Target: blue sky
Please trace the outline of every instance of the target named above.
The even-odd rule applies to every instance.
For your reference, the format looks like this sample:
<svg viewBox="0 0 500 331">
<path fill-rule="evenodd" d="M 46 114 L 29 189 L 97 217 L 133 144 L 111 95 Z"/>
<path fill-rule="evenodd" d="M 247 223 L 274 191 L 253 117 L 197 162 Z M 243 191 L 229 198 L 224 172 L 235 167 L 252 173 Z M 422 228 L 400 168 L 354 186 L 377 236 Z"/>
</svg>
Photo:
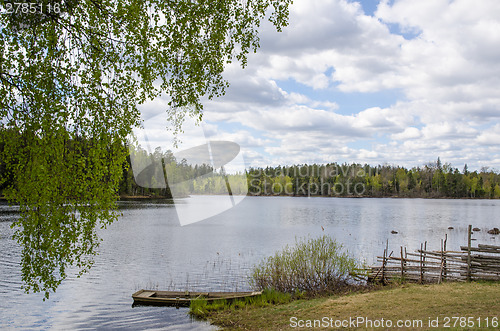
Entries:
<svg viewBox="0 0 500 331">
<path fill-rule="evenodd" d="M 360 162 L 374 165 L 388 163 L 410 167 L 422 165 L 440 158 L 461 170 L 466 162 L 471 170 L 486 166 L 500 170 L 500 2 L 496 0 L 419 0 L 368 0 L 359 2 L 343 0 L 295 0 L 291 8 L 290 25 L 279 34 L 270 24 L 263 24 L 261 31 L 261 48 L 249 57 L 248 65 L 244 70 L 237 65 L 227 66 L 225 76 L 231 85 L 225 97 L 205 102 L 204 122 L 206 135 L 211 139 L 230 140 L 239 143 L 248 166 L 338 162 Z M 144 106 L 144 112 L 156 111 L 162 104 L 160 99 Z"/>
</svg>

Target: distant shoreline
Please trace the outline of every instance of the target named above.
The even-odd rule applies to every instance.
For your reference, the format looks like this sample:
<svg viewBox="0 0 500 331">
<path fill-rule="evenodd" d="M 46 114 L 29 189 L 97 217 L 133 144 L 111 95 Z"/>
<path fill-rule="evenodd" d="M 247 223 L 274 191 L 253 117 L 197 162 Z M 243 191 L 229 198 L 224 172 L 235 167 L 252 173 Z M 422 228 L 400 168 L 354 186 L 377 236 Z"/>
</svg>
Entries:
<svg viewBox="0 0 500 331">
<path fill-rule="evenodd" d="M 418 197 L 396 196 L 367 196 L 363 195 L 359 196 L 354 195 L 350 196 L 337 196 L 315 195 L 308 196 L 306 195 L 257 195 L 249 194 L 243 196 L 253 197 L 289 197 L 294 198 L 298 197 L 307 198 L 341 198 L 343 199 L 348 198 L 361 199 L 359 198 L 372 199 L 414 199 L 437 200 L 500 200 L 499 198 L 474 197 Z M 122 195 L 118 197 L 118 201 L 123 200 L 173 200 L 173 197 L 157 196 L 144 196 L 140 195 L 134 196 L 129 196 Z M 222 194 L 191 194 L 187 196 L 179 197 L 180 198 L 188 198 L 191 196 L 226 196 Z M 7 198 L 4 196 L 0 196 L 0 200 L 7 201 Z M 237 196 L 241 196 L 243 195 L 234 195 Z"/>
<path fill-rule="evenodd" d="M 478 197 L 474 198 L 468 197 L 419 197 L 397 196 L 358 196 L 354 195 L 350 196 L 337 196 L 315 195 L 308 196 L 306 195 L 248 195 L 246 196 L 259 197 L 289 197 L 293 198 L 297 197 L 308 198 L 339 198 L 343 199 L 347 198 L 362 199 L 360 198 L 367 199 L 414 199 L 437 200 L 500 200 L 500 198 L 492 198 Z"/>
<path fill-rule="evenodd" d="M 169 200 L 174 199 L 170 197 L 158 196 L 144 196 L 140 195 L 134 196 L 129 196 L 121 195 L 117 197 L 120 200 L 124 199 L 127 200 L 127 199 L 134 200 L 147 200 L 156 199 L 154 200 L 162 199 Z"/>
<path fill-rule="evenodd" d="M 249 194 L 245 195 L 235 195 L 233 196 L 264 197 L 289 197 L 294 198 L 298 197 L 305 198 L 341 198 L 343 199 L 348 198 L 361 199 L 359 198 L 374 199 L 414 199 L 437 200 L 500 200 L 499 198 L 471 197 L 423 197 L 393 196 L 377 196 L 357 195 L 341 196 L 313 195 L 309 196 L 305 195 L 258 195 Z M 168 200 L 174 199 L 170 197 L 154 196 L 120 196 L 119 199 L 144 200 L 157 200 L 161 199 Z M 187 198 L 191 196 L 225 196 L 225 194 L 189 194 L 191 195 L 180 197 L 183 198 Z"/>
</svg>

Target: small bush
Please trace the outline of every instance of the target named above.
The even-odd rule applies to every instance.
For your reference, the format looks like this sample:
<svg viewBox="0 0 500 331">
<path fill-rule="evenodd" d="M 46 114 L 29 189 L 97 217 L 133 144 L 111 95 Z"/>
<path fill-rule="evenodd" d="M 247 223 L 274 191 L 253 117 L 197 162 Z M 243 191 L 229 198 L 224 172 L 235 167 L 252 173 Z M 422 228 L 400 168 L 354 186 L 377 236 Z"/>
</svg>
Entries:
<svg viewBox="0 0 500 331">
<path fill-rule="evenodd" d="M 359 268 L 358 263 L 343 250 L 343 246 L 327 235 L 323 235 L 319 238 L 296 240 L 296 245 L 292 247 L 287 246 L 280 252 L 266 259 L 259 265 L 254 267 L 250 280 L 251 286 L 258 290 L 265 289 L 273 289 L 277 291 L 291 294 L 305 292 L 310 295 L 339 293 L 343 291 L 355 282 L 356 272 Z"/>
</svg>

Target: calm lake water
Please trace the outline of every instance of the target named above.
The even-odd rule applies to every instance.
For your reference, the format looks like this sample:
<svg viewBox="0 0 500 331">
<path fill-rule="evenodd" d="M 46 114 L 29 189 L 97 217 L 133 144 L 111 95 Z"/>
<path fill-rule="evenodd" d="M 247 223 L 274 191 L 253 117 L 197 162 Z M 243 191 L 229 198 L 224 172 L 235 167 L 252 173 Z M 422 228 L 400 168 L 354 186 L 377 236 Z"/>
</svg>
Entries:
<svg viewBox="0 0 500 331">
<path fill-rule="evenodd" d="M 247 197 L 237 206 L 207 220 L 180 227 L 174 203 L 166 201 L 125 201 L 120 203 L 123 215 L 118 221 L 99 233 L 103 240 L 91 272 L 78 279 L 73 277 L 66 280 L 49 300 L 44 302 L 39 294 L 26 294 L 21 290 L 20 249 L 11 238 L 13 231 L 10 227 L 16 216 L 16 208 L 0 204 L 0 329 L 111 329 L 204 330 L 213 329 L 207 323 L 190 320 L 186 309 L 158 307 L 132 307 L 132 293 L 142 288 L 181 290 L 248 290 L 247 275 L 252 265 L 286 245 L 294 243 L 296 237 L 330 235 L 345 245 L 352 255 L 370 264 L 374 263 L 377 255 L 381 255 L 387 240 L 394 251 L 398 252 L 401 245 L 407 246 L 410 251 L 420 247 L 420 243 L 428 241 L 428 248 L 439 249 L 441 239 L 448 234 L 448 249 L 458 249 L 467 242 L 467 224 L 481 228 L 481 232 L 474 233 L 475 243 L 500 244 L 500 236 L 487 235 L 486 230 L 500 226 L 500 201 L 492 200 L 359 199 L 328 198 Z M 191 204 L 217 205 L 223 197 L 211 196 L 197 196 L 185 200 L 179 207 L 185 208 Z M 399 234 L 390 234 L 393 229 Z"/>
</svg>

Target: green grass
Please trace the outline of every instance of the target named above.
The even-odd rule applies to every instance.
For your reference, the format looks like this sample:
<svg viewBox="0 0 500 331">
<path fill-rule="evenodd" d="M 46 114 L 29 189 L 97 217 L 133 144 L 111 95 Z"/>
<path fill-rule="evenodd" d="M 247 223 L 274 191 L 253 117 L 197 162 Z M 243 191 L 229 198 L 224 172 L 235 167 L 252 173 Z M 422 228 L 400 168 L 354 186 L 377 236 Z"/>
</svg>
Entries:
<svg viewBox="0 0 500 331">
<path fill-rule="evenodd" d="M 277 330 L 298 329 L 291 327 L 291 318 L 295 317 L 301 320 L 317 320 L 326 317 L 335 320 L 345 320 L 351 318 L 362 317 L 373 320 L 381 319 L 394 321 L 403 320 L 422 320 L 422 327 L 406 328 L 400 329 L 429 329 L 429 319 L 439 319 L 439 329 L 444 329 L 445 318 L 450 318 L 450 326 L 453 326 L 453 317 L 472 317 L 475 324 L 474 328 L 462 328 L 459 324 L 449 329 L 477 329 L 477 320 L 481 319 L 483 328 L 487 317 L 491 323 L 492 318 L 500 319 L 500 282 L 476 282 L 474 283 L 448 283 L 429 285 L 406 284 L 383 287 L 379 290 L 362 293 L 356 293 L 305 300 L 294 300 L 284 304 L 248 305 L 236 308 L 213 311 L 204 316 L 214 324 L 229 330 Z"/>
<path fill-rule="evenodd" d="M 191 302 L 189 314 L 195 318 L 204 319 L 212 315 L 213 313 L 223 311 L 233 311 L 241 309 L 245 309 L 251 307 L 266 307 L 270 305 L 284 304 L 292 301 L 292 295 L 285 293 L 281 293 L 274 290 L 264 290 L 262 295 L 234 300 L 217 300 L 212 302 L 202 299 L 198 299 Z"/>
</svg>

